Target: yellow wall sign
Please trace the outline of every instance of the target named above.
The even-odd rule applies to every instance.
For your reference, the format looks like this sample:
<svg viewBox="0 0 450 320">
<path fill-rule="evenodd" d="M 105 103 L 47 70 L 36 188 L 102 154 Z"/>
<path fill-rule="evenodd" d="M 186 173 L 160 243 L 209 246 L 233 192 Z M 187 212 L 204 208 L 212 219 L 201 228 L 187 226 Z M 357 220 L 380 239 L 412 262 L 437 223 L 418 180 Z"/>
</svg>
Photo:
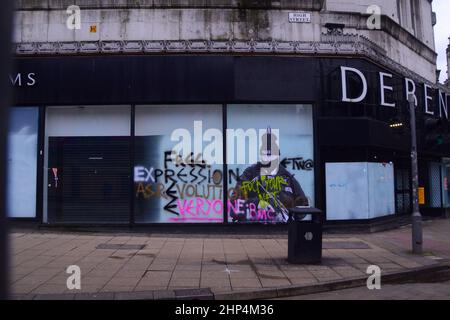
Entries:
<svg viewBox="0 0 450 320">
<path fill-rule="evenodd" d="M 423 187 L 419 187 L 418 190 L 419 205 L 424 205 L 425 203 L 425 188 Z"/>
</svg>

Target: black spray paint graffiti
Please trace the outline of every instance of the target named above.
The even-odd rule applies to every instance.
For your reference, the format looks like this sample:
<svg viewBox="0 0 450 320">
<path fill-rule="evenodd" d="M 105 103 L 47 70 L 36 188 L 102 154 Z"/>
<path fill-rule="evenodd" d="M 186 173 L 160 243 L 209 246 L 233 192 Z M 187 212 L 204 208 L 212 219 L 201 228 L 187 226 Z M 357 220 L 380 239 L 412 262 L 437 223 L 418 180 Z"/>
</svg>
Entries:
<svg viewBox="0 0 450 320">
<path fill-rule="evenodd" d="M 220 208 L 224 209 L 223 196 L 223 171 L 213 168 L 202 159 L 201 154 L 194 157 L 192 153 L 186 157 L 174 156 L 171 151 L 165 151 L 164 156 L 164 169 L 145 166 L 135 166 L 134 171 L 134 180 L 136 184 L 136 197 L 143 200 L 151 198 L 164 198 L 163 210 L 177 217 L 193 211 L 208 214 L 212 207 L 211 212 L 215 212 Z M 228 169 L 228 183 L 231 187 L 226 190 L 228 195 L 228 212 L 243 214 L 242 207 L 246 208 L 255 221 L 265 217 L 269 220 L 275 216 L 273 211 L 256 208 L 252 203 L 246 205 L 248 190 L 252 184 L 245 183 L 243 188 L 234 186 L 238 181 L 242 170 L 241 168 Z M 291 170 L 303 170 L 310 171 L 314 166 L 313 160 L 300 157 L 284 158 L 280 164 L 285 168 Z M 271 202 L 272 197 L 266 194 L 264 198 L 259 196 L 261 202 Z M 280 193 L 279 188 L 273 192 L 275 197 Z M 268 193 L 272 191 L 269 184 Z M 263 215 L 258 211 L 263 210 Z M 277 182 L 281 183 L 278 178 Z"/>
<path fill-rule="evenodd" d="M 301 157 L 296 157 L 294 158 L 284 158 L 281 162 L 281 164 L 284 168 L 295 171 L 296 170 L 304 170 L 309 171 L 313 169 L 314 165 L 314 163 L 312 159 L 305 159 Z"/>
<path fill-rule="evenodd" d="M 175 215 L 179 215 L 179 200 L 188 197 L 202 198 L 209 199 L 222 198 L 222 184 L 223 174 L 221 170 L 214 169 L 203 160 L 200 154 L 196 156 L 192 153 L 185 157 L 178 155 L 174 155 L 171 150 L 164 152 L 164 169 L 154 168 L 155 167 L 136 166 L 134 169 L 134 181 L 137 183 L 136 196 L 146 199 L 153 197 L 162 197 L 168 201 L 162 209 Z"/>
</svg>

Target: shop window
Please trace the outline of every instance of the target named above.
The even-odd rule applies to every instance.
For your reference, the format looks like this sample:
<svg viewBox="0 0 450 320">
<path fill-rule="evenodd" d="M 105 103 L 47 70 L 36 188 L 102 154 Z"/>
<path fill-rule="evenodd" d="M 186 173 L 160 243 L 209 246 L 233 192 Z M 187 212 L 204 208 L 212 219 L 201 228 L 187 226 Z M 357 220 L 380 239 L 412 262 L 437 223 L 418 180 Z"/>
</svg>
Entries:
<svg viewBox="0 0 450 320">
<path fill-rule="evenodd" d="M 282 223 L 287 221 L 289 207 L 314 205 L 314 171 L 312 105 L 227 105 L 227 162 L 228 172 L 227 209 L 228 221 L 234 223 Z"/>
<path fill-rule="evenodd" d="M 326 198 L 327 220 L 347 220 L 370 219 L 390 215 L 395 213 L 394 172 L 392 163 L 364 163 L 326 163 Z"/>
<path fill-rule="evenodd" d="M 39 112 L 37 107 L 18 107 L 10 109 L 10 117 L 8 137 L 7 168 L 7 213 L 9 217 L 18 218 L 36 218 L 37 154 L 38 116 Z"/>
<path fill-rule="evenodd" d="M 54 222 L 75 223 L 79 222 L 96 223 L 128 223 L 130 214 L 130 168 L 130 124 L 131 106 L 77 106 L 75 107 L 48 107 L 46 113 L 44 188 L 44 222 Z"/>
<path fill-rule="evenodd" d="M 134 204 L 135 222 L 140 223 L 222 223 L 224 218 L 223 169 L 222 105 L 172 105 L 170 106 L 136 106 L 135 114 L 134 187 Z"/>
</svg>

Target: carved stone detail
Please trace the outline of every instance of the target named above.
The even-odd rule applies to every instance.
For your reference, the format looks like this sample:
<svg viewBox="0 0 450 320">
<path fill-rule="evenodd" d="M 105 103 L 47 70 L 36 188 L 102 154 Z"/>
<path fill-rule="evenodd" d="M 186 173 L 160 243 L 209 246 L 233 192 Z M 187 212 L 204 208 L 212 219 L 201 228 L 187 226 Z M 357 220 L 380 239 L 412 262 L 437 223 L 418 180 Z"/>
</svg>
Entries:
<svg viewBox="0 0 450 320">
<path fill-rule="evenodd" d="M 231 39 L 227 41 L 199 40 L 168 40 L 150 41 L 146 40 L 112 41 L 52 42 L 16 43 L 13 47 L 14 53 L 19 56 L 28 55 L 71 54 L 84 54 L 153 53 L 243 53 L 289 54 L 308 55 L 314 54 L 321 55 L 354 55 L 366 57 L 406 76 L 421 82 L 435 86 L 419 75 L 404 67 L 387 56 L 386 51 L 376 44 L 363 36 L 352 34 L 344 34 L 337 32 L 322 34 L 320 41 L 260 41 L 252 39 L 248 40 L 241 40 Z"/>
</svg>

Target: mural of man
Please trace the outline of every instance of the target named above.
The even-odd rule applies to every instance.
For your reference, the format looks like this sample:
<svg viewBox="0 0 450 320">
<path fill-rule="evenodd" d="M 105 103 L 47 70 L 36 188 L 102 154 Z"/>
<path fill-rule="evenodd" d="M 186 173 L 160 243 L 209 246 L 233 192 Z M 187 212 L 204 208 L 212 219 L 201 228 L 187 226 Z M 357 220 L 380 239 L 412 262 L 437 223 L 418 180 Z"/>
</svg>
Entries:
<svg viewBox="0 0 450 320">
<path fill-rule="evenodd" d="M 245 208 L 253 208 L 254 215 L 261 217 L 266 217 L 267 220 L 274 222 L 286 222 L 289 218 L 289 214 L 288 209 L 297 206 L 308 206 L 308 200 L 298 181 L 295 179 L 294 175 L 287 171 L 280 163 L 280 151 L 276 135 L 272 133 L 269 127 L 266 132 L 262 137 L 262 142 L 259 153 L 260 157 L 260 161 L 255 164 L 248 167 L 238 179 L 236 187 L 237 192 L 231 197 L 235 199 L 239 198 L 245 200 Z M 232 216 L 233 221 L 240 221 L 248 219 L 248 215 L 236 215 Z M 263 211 L 264 215 L 260 215 L 261 211 Z"/>
</svg>

